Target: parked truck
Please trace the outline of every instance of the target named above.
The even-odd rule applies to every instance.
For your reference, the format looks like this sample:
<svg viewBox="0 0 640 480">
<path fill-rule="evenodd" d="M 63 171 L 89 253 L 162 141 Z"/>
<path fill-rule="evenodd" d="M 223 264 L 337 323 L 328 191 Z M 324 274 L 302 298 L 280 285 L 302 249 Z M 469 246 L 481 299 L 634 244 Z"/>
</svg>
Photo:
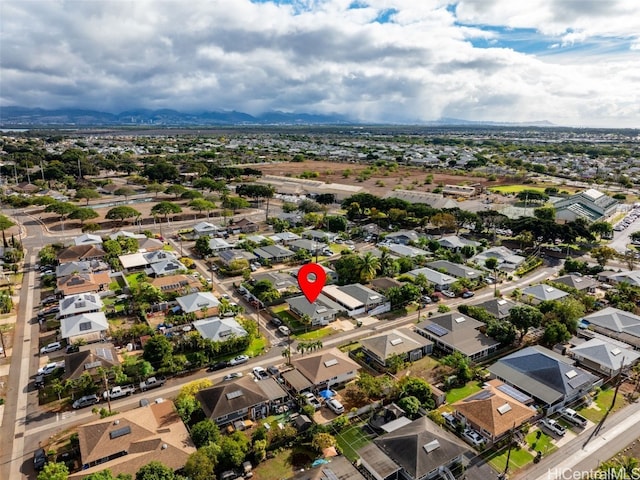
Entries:
<svg viewBox="0 0 640 480">
<path fill-rule="evenodd" d="M 132 385 L 128 386 L 115 386 L 108 390 L 103 393 L 103 397 L 105 400 L 109 399 L 113 400 L 122 397 L 128 396 L 136 392 L 136 388 Z"/>
<path fill-rule="evenodd" d="M 163 386 L 166 380 L 166 379 L 162 378 L 150 377 L 148 379 L 142 382 L 141 381 L 139 386 L 141 391 L 145 391 Z"/>
<path fill-rule="evenodd" d="M 570 408 L 564 408 L 560 413 L 563 418 L 577 426 L 584 428 L 588 422 L 586 418 L 578 413 L 574 410 Z"/>
</svg>

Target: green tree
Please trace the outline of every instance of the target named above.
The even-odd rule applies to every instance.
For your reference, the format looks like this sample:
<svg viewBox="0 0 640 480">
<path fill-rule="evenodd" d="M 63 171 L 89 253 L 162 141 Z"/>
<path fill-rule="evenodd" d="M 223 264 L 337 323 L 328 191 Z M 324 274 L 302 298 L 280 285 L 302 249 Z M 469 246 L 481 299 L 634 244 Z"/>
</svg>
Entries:
<svg viewBox="0 0 640 480">
<path fill-rule="evenodd" d="M 509 345 L 515 341 L 516 336 L 516 332 L 515 328 L 511 323 L 497 320 L 492 318 L 486 322 L 486 334 L 491 337 L 503 344 Z"/>
<path fill-rule="evenodd" d="M 361 281 L 366 283 L 374 279 L 380 266 L 380 261 L 378 257 L 374 256 L 371 252 L 367 252 L 360 258 L 359 275 Z"/>
<path fill-rule="evenodd" d="M 407 396 L 401 398 L 398 402 L 398 406 L 407 413 L 407 416 L 412 419 L 417 418 L 418 414 L 421 407 L 421 402 L 414 396 Z"/>
<path fill-rule="evenodd" d="M 148 165 L 144 168 L 143 173 L 150 181 L 159 183 L 177 180 L 179 175 L 178 169 L 175 165 L 164 160 L 162 160 L 152 164 Z"/>
<path fill-rule="evenodd" d="M 325 219 L 326 225 L 329 231 L 334 232 L 342 232 L 346 231 L 348 225 L 347 220 L 344 216 L 327 216 Z"/>
<path fill-rule="evenodd" d="M 589 227 L 589 231 L 594 234 L 601 238 L 606 237 L 610 237 L 613 233 L 613 226 L 608 222 L 602 221 L 592 223 Z"/>
<path fill-rule="evenodd" d="M 234 214 L 241 209 L 249 208 L 251 206 L 247 200 L 240 197 L 227 196 L 227 197 L 223 199 L 222 204 L 223 208 L 232 210 Z"/>
<path fill-rule="evenodd" d="M 127 206 L 118 206 L 109 210 L 105 216 L 106 219 L 111 220 L 119 220 L 122 222 L 129 218 L 137 218 L 141 216 L 141 213 L 137 210 L 131 207 Z"/>
<path fill-rule="evenodd" d="M 157 461 L 153 461 L 148 464 L 143 466 L 137 471 L 135 476 L 135 480 L 176 480 L 176 476 L 173 470 L 169 467 L 168 467 Z"/>
<path fill-rule="evenodd" d="M 194 210 L 200 212 L 205 211 L 208 213 L 215 209 L 215 203 L 211 201 L 201 198 L 197 198 L 189 202 L 188 206 Z"/>
<path fill-rule="evenodd" d="M 220 433 L 216 424 L 209 419 L 206 419 L 195 424 L 191 429 L 191 437 L 197 448 L 207 445 L 210 443 L 217 443 L 220 438 Z"/>
<path fill-rule="evenodd" d="M 534 216 L 539 219 L 543 220 L 547 220 L 554 221 L 555 217 L 556 211 L 554 207 L 542 207 L 534 209 Z"/>
<path fill-rule="evenodd" d="M 157 197 L 157 194 L 164 191 L 165 187 L 159 183 L 156 182 L 148 184 L 145 188 L 146 192 L 155 194 L 154 195 L 154 197 Z"/>
<path fill-rule="evenodd" d="M 158 368 L 167 365 L 171 362 L 171 358 L 173 351 L 173 344 L 163 335 L 153 335 L 147 342 L 144 347 L 143 358 L 156 368 Z"/>
<path fill-rule="evenodd" d="M 213 254 L 213 251 L 210 246 L 210 237 L 204 236 L 198 238 L 195 243 L 194 250 L 197 254 L 203 258 L 207 258 Z"/>
<path fill-rule="evenodd" d="M 124 196 L 126 200 L 127 198 L 135 193 L 134 189 L 128 186 L 124 186 L 119 188 L 114 191 L 114 195 L 120 196 Z"/>
<path fill-rule="evenodd" d="M 424 408 L 429 410 L 435 407 L 435 402 L 429 384 L 423 379 L 419 377 L 405 376 L 398 383 L 398 388 L 401 398 L 408 396 L 412 396 L 418 399 Z"/>
<path fill-rule="evenodd" d="M 337 445 L 337 442 L 334 436 L 328 433 L 320 432 L 314 435 L 312 439 L 311 445 L 317 452 L 321 453 L 324 449 L 332 447 Z"/>
<path fill-rule="evenodd" d="M 83 480 L 132 480 L 132 476 L 128 474 L 123 474 L 123 473 L 116 475 L 118 476 L 113 476 L 112 472 L 108 469 L 96 472 L 84 477 Z"/>
<path fill-rule="evenodd" d="M 213 446 L 213 449 L 210 448 L 200 449 L 190 455 L 184 467 L 184 472 L 190 480 L 216 480 L 215 472 L 217 463 L 217 449 L 214 456 L 207 451 L 211 450 L 215 450 L 217 446 Z"/>
<path fill-rule="evenodd" d="M 160 215 L 164 215 L 165 220 L 167 220 L 169 214 L 176 214 L 182 212 L 182 210 L 180 206 L 174 203 L 167 201 L 162 201 L 152 207 L 151 212 L 153 216 Z"/>
<path fill-rule="evenodd" d="M 545 329 L 542 338 L 543 343 L 549 346 L 552 346 L 558 343 L 562 343 L 570 339 L 572 335 L 564 324 L 558 321 L 554 320 L 549 322 L 545 325 Z"/>
<path fill-rule="evenodd" d="M 81 188 L 76 191 L 75 198 L 78 199 L 82 199 L 86 200 L 86 205 L 88 205 L 90 199 L 95 199 L 100 198 L 100 193 L 92 188 L 88 188 L 84 187 L 86 188 Z"/>
<path fill-rule="evenodd" d="M 43 470 L 38 473 L 37 480 L 67 480 L 69 473 L 68 469 L 64 463 L 52 462 L 53 463 L 48 463 L 44 466 Z"/>
<path fill-rule="evenodd" d="M 218 457 L 220 469 L 225 470 L 240 467 L 250 449 L 250 440 L 241 432 L 236 431 L 230 435 L 224 436 L 219 440 L 220 450 Z"/>
<path fill-rule="evenodd" d="M 99 217 L 99 215 L 94 209 L 90 208 L 78 208 L 72 212 L 69 216 L 70 219 L 80 220 L 82 226 L 85 221 Z"/>
<path fill-rule="evenodd" d="M 508 320 L 520 333 L 520 337 L 519 342 L 521 343 L 529 328 L 534 328 L 539 327 L 543 319 L 543 315 L 537 308 L 526 305 L 517 305 L 510 310 Z"/>
<path fill-rule="evenodd" d="M 591 255 L 597 262 L 600 266 L 604 267 L 609 261 L 617 256 L 616 250 L 608 246 L 600 246 L 591 250 Z"/>
</svg>

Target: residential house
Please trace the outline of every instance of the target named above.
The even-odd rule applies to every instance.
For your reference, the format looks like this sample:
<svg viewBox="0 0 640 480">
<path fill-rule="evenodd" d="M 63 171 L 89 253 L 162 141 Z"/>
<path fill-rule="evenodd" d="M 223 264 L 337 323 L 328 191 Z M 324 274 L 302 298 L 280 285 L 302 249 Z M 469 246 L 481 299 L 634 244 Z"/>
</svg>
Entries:
<svg viewBox="0 0 640 480">
<path fill-rule="evenodd" d="M 254 249 L 253 254 L 257 256 L 261 261 L 267 261 L 272 263 L 276 263 L 285 262 L 290 259 L 294 256 L 294 252 L 290 250 L 279 245 L 268 245 L 270 246 L 258 247 Z"/>
<path fill-rule="evenodd" d="M 629 312 L 612 307 L 608 307 L 593 313 L 583 318 L 581 322 L 582 327 L 591 329 L 601 334 L 623 342 L 633 346 L 636 350 L 640 350 L 640 316 L 634 314 Z"/>
<path fill-rule="evenodd" d="M 373 478 L 380 480 L 432 480 L 445 478 L 450 479 L 457 478 L 462 474 L 465 455 L 472 453 L 469 447 L 451 433 L 437 425 L 425 416 L 386 434 L 382 435 L 357 451 L 363 469 Z"/>
<path fill-rule="evenodd" d="M 481 280 L 484 276 L 484 272 L 468 267 L 464 265 L 444 260 L 438 260 L 436 261 L 428 262 L 427 266 L 432 269 L 438 271 L 443 272 L 458 279 Z"/>
<path fill-rule="evenodd" d="M 224 251 L 230 250 L 235 246 L 228 242 L 223 238 L 211 238 L 208 243 L 209 248 L 212 250 L 214 256 Z"/>
<path fill-rule="evenodd" d="M 293 290 L 299 291 L 298 282 L 292 275 L 278 271 L 269 271 L 269 272 L 254 274 L 253 278 L 256 282 L 265 281 L 269 281 L 275 289 L 282 293 Z"/>
<path fill-rule="evenodd" d="M 479 242 L 467 239 L 463 237 L 456 235 L 452 235 L 448 236 L 444 236 L 437 240 L 441 247 L 445 248 L 451 251 L 458 252 L 466 246 L 477 248 L 481 245 Z"/>
<path fill-rule="evenodd" d="M 107 255 L 100 245 L 74 245 L 61 250 L 58 254 L 57 259 L 59 264 L 71 262 L 90 261 L 96 260 L 100 261 Z"/>
<path fill-rule="evenodd" d="M 360 284 L 353 284 L 344 286 L 326 285 L 323 290 L 323 293 L 342 307 L 350 317 L 362 314 L 375 315 L 390 311 L 390 303 L 385 296 L 371 289 Z"/>
<path fill-rule="evenodd" d="M 337 348 L 330 349 L 321 351 L 292 359 L 291 363 L 297 370 L 303 374 L 306 379 L 314 385 L 317 390 L 323 390 L 336 385 L 341 385 L 353 380 L 357 377 L 360 366 Z"/>
<path fill-rule="evenodd" d="M 193 227 L 193 233 L 194 237 L 198 238 L 204 236 L 212 236 L 216 235 L 220 232 L 221 228 L 208 222 L 200 222 Z"/>
<path fill-rule="evenodd" d="M 629 345 L 618 341 L 600 338 L 593 338 L 568 350 L 568 355 L 575 360 L 579 364 L 594 371 L 605 375 L 610 378 L 619 373 L 622 368 L 626 373 L 637 363 L 640 358 L 640 352 L 636 351 Z"/>
<path fill-rule="evenodd" d="M 427 267 L 410 270 L 407 274 L 408 275 L 415 278 L 419 275 L 424 275 L 427 280 L 432 284 L 437 291 L 449 290 L 451 286 L 457 279 L 452 276 Z"/>
<path fill-rule="evenodd" d="M 282 212 L 275 217 L 281 220 L 287 222 L 292 227 L 304 226 L 304 219 L 303 215 L 297 212 L 288 213 Z"/>
<path fill-rule="evenodd" d="M 326 284 L 334 283 L 338 280 L 338 276 L 336 272 L 333 270 L 323 265 L 320 265 L 324 271 L 326 275 Z M 291 271 L 291 275 L 295 278 L 297 278 L 298 273 L 301 267 L 298 267 Z"/>
<path fill-rule="evenodd" d="M 539 346 L 530 346 L 503 357 L 487 368 L 492 376 L 536 399 L 548 414 L 552 413 L 588 394 L 595 387 L 601 384 L 601 379 L 574 365 L 575 361 L 546 348 Z"/>
<path fill-rule="evenodd" d="M 281 243 L 284 245 L 290 245 L 291 243 L 301 239 L 300 236 L 292 232 L 284 231 L 286 232 L 281 232 L 271 236 L 270 239 L 277 243 Z"/>
<path fill-rule="evenodd" d="M 76 246 L 83 245 L 102 245 L 103 242 L 101 237 L 97 235 L 86 233 L 74 238 L 74 243 Z"/>
<path fill-rule="evenodd" d="M 313 303 L 309 302 L 304 295 L 289 298 L 285 301 L 289 306 L 289 311 L 301 319 L 309 316 L 311 326 L 325 326 L 334 321 L 343 308 L 326 296 L 321 294 Z"/>
<path fill-rule="evenodd" d="M 202 287 L 202 283 L 195 277 L 191 275 L 181 274 L 174 275 L 162 276 L 151 280 L 150 284 L 164 293 L 177 292 L 184 294 L 188 294 L 198 292 Z"/>
<path fill-rule="evenodd" d="M 416 231 L 412 230 L 404 230 L 402 231 L 394 232 L 387 234 L 384 238 L 384 242 L 399 244 L 403 245 L 407 245 L 413 242 L 417 242 L 420 238 L 420 235 Z"/>
<path fill-rule="evenodd" d="M 498 262 L 498 269 L 505 271 L 513 271 L 526 261 L 525 257 L 516 254 L 511 250 L 503 246 L 496 246 L 488 249 L 475 255 L 471 260 L 478 265 L 484 266 L 487 259 L 490 258 L 496 258 Z"/>
<path fill-rule="evenodd" d="M 59 264 L 56 268 L 56 278 L 59 278 L 69 276 L 75 273 L 82 274 L 109 270 L 109 265 L 101 261 L 93 260 L 95 261 L 76 261 Z"/>
<path fill-rule="evenodd" d="M 361 340 L 362 352 L 371 360 L 381 367 L 387 368 L 387 361 L 391 358 L 398 357 L 406 361 L 415 361 L 420 359 L 425 355 L 432 354 L 433 342 L 407 328 L 399 328 L 377 335 L 367 337 Z"/>
<path fill-rule="evenodd" d="M 275 379 L 271 378 L 255 382 L 251 376 L 245 376 L 235 381 L 224 382 L 196 393 L 196 398 L 204 411 L 205 416 L 221 427 L 231 423 L 245 419 L 256 420 L 266 417 L 276 412 L 277 408 L 288 399 L 288 394 Z"/>
<path fill-rule="evenodd" d="M 611 284 L 628 283 L 629 285 L 637 287 L 640 286 L 640 270 L 631 270 L 633 271 L 613 272 L 606 271 L 599 273 L 599 279 L 602 278 L 604 279 L 600 281 L 605 281 Z"/>
<path fill-rule="evenodd" d="M 546 284 L 539 284 L 524 288 L 522 291 L 522 299 L 534 305 L 546 301 L 560 300 L 570 295 L 566 292 Z"/>
<path fill-rule="evenodd" d="M 80 378 L 83 374 L 87 373 L 98 382 L 103 383 L 103 371 L 107 371 L 121 364 L 116 351 L 113 347 L 102 347 L 100 348 L 93 348 L 89 350 L 84 350 L 65 355 L 65 372 L 63 376 L 63 380 L 74 380 Z"/>
<path fill-rule="evenodd" d="M 365 480 L 365 478 L 347 458 L 343 456 L 334 456 L 327 463 L 323 463 L 310 469 L 302 469 L 293 476 L 291 480 Z M 300 415 L 296 418 L 301 420 L 304 415 Z"/>
<path fill-rule="evenodd" d="M 281 375 L 284 385 L 289 389 L 297 393 L 300 393 L 306 391 L 311 391 L 314 387 L 313 383 L 310 382 L 302 373 L 295 369 L 291 369 L 282 372 Z"/>
<path fill-rule="evenodd" d="M 399 281 L 393 278 L 389 277 L 381 277 L 374 279 L 370 282 L 373 289 L 384 294 L 391 288 L 398 288 L 402 287 L 405 283 Z"/>
<path fill-rule="evenodd" d="M 511 309 L 518 305 L 517 303 L 510 300 L 506 298 L 491 298 L 483 302 L 472 305 L 476 307 L 482 308 L 497 319 L 501 320 L 508 319 Z"/>
<path fill-rule="evenodd" d="M 328 247 L 325 243 L 315 241 L 307 239 L 300 239 L 289 242 L 288 246 L 293 252 L 297 252 L 301 250 L 305 250 L 313 255 L 315 255 Z"/>
<path fill-rule="evenodd" d="M 227 317 L 223 318 L 213 317 L 197 320 L 192 323 L 194 327 L 202 337 L 210 340 L 214 342 L 223 342 L 228 340 L 232 337 L 244 337 L 248 335 L 247 331 L 233 318 Z"/>
<path fill-rule="evenodd" d="M 570 275 L 565 275 L 553 280 L 554 283 L 559 283 L 575 289 L 580 292 L 594 293 L 598 285 L 598 282 L 592 278 L 588 277 L 569 274 Z"/>
<path fill-rule="evenodd" d="M 147 238 L 146 235 L 140 233 L 138 234 L 132 232 L 121 230 L 117 232 L 109 235 L 110 240 L 116 240 L 121 237 L 130 238 L 132 238 L 138 240 L 138 241 Z"/>
<path fill-rule="evenodd" d="M 92 421 L 78 427 L 78 437 L 82 469 L 69 475 L 69 480 L 81 480 L 87 476 L 107 469 L 115 476 L 122 474 L 133 477 L 141 467 L 153 461 L 158 462 L 176 471 L 183 468 L 188 458 L 196 449 L 184 424 L 175 409 L 172 401 L 164 400 L 150 405 Z"/>
<path fill-rule="evenodd" d="M 337 235 L 334 233 L 317 230 L 307 230 L 302 233 L 302 237 L 310 239 L 317 242 L 327 243 L 331 243 L 336 239 Z"/>
<path fill-rule="evenodd" d="M 244 241 L 255 243 L 253 244 L 261 245 L 268 240 L 267 237 L 257 234 L 255 235 L 248 235 L 243 238 L 240 242 L 246 242 Z"/>
<path fill-rule="evenodd" d="M 177 297 L 176 301 L 180 307 L 183 313 L 193 313 L 200 318 L 204 318 L 217 315 L 220 302 L 213 294 L 212 292 L 197 292 L 185 296 Z"/>
<path fill-rule="evenodd" d="M 61 337 L 69 343 L 74 343 L 80 341 L 87 343 L 95 342 L 103 340 L 109 328 L 109 325 L 104 312 L 100 311 L 101 312 L 84 313 L 61 319 Z"/>
<path fill-rule="evenodd" d="M 495 352 L 500 345 L 498 341 L 484 334 L 480 330 L 485 324 L 459 312 L 451 312 L 435 316 L 423 321 L 417 325 L 416 332 L 434 342 L 436 347 L 448 353 L 459 352 L 466 357 L 475 361 L 482 359 Z"/>
<path fill-rule="evenodd" d="M 103 302 L 99 295 L 94 293 L 84 293 L 64 297 L 59 303 L 59 312 L 56 318 L 63 318 L 84 313 L 98 312 L 102 310 L 104 306 Z"/>
<path fill-rule="evenodd" d="M 142 252 L 122 255 L 118 257 L 125 273 L 130 273 L 143 270 L 153 264 L 173 260 L 177 261 L 177 257 L 173 252 L 161 250 L 156 251 Z"/>
<path fill-rule="evenodd" d="M 556 211 L 556 220 L 573 221 L 581 217 L 590 222 L 594 222 L 606 219 L 615 213 L 618 205 L 618 201 L 607 195 L 595 189 L 588 189 L 557 201 L 553 205 Z"/>
<path fill-rule="evenodd" d="M 400 243 L 398 244 L 390 244 L 386 247 L 389 250 L 390 254 L 396 257 L 407 257 L 411 258 L 422 257 L 430 257 L 431 253 L 419 248 Z"/>
<path fill-rule="evenodd" d="M 253 253 L 243 250 L 231 249 L 233 250 L 229 250 L 223 251 L 219 253 L 219 258 L 222 263 L 228 267 L 233 261 L 240 260 L 246 260 L 250 263 L 256 261 L 257 257 Z"/>
<path fill-rule="evenodd" d="M 161 276 L 174 275 L 182 272 L 186 272 L 187 268 L 181 262 L 176 259 L 171 259 L 150 264 L 145 270 L 145 274 L 156 278 Z"/>
<path fill-rule="evenodd" d="M 58 278 L 57 282 L 56 293 L 66 296 L 77 294 L 96 292 L 107 291 L 110 281 L 110 276 L 108 272 L 104 271 L 104 272 L 73 274 L 66 277 Z"/>
<path fill-rule="evenodd" d="M 259 228 L 258 224 L 246 218 L 243 218 L 233 223 L 230 228 L 235 232 L 239 230 L 241 234 L 242 233 L 252 233 L 257 232 Z"/>
<path fill-rule="evenodd" d="M 154 252 L 158 251 L 163 250 L 165 245 L 162 240 L 154 238 L 149 238 L 145 236 L 144 238 L 138 240 L 138 250 L 142 252 Z"/>
<path fill-rule="evenodd" d="M 513 391 L 500 380 L 494 379 L 484 384 L 482 390 L 454 403 L 452 406 L 455 410 L 455 416 L 460 420 L 462 424 L 470 427 L 477 431 L 492 444 L 506 436 L 513 430 L 537 416 L 537 411 L 531 406 L 526 405 L 507 393 Z"/>
</svg>

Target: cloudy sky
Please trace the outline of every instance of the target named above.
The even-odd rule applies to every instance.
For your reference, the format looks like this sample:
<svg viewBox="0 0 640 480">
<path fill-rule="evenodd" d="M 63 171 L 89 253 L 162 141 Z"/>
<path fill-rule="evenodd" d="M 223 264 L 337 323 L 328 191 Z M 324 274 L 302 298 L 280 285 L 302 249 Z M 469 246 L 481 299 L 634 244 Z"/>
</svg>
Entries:
<svg viewBox="0 0 640 480">
<path fill-rule="evenodd" d="M 114 112 L 135 108 L 170 108 L 187 112 L 234 110 L 255 114 L 270 111 L 340 114 L 365 122 L 419 123 L 444 117 L 477 120 L 520 122 L 545 120 L 565 126 L 640 127 L 640 1 L 634 0 L 464 0 L 456 2 L 433 0 L 75 0 L 0 0 L 0 107 L 12 105 L 47 108 L 78 107 Z"/>
</svg>

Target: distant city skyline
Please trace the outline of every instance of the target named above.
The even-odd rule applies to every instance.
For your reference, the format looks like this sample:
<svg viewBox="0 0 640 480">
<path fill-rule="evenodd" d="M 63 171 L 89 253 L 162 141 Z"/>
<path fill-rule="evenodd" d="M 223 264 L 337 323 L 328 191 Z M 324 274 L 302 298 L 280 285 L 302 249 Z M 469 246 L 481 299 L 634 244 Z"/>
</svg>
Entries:
<svg viewBox="0 0 640 480">
<path fill-rule="evenodd" d="M 640 4 L 635 0 L 528 0 L 468 0 L 453 2 L 430 0 L 311 0 L 77 1 L 3 0 L 0 4 L 0 107 L 14 106 L 37 108 L 80 108 L 116 113 L 133 109 L 172 109 L 184 112 L 239 111 L 255 115 L 275 111 L 343 116 L 359 122 L 420 124 L 446 117 L 474 121 L 522 123 L 546 121 L 565 126 L 640 128 Z"/>
</svg>

